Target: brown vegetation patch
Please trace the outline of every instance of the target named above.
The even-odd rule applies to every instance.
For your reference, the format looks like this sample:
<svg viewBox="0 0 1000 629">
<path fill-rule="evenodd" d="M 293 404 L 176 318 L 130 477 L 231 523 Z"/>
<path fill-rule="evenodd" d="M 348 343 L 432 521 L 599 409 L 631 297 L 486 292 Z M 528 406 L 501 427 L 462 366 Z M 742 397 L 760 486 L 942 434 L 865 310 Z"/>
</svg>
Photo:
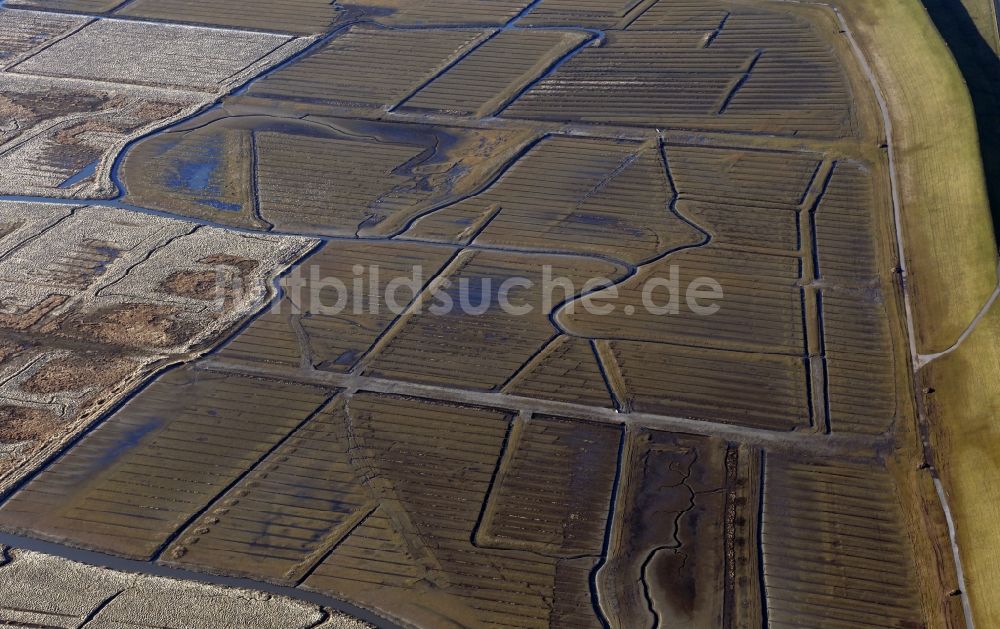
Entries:
<svg viewBox="0 0 1000 629">
<path fill-rule="evenodd" d="M 2 340 L 0 343 L 0 365 L 9 359 L 20 355 L 28 346 L 27 344 L 19 341 L 11 340 Z"/>
<path fill-rule="evenodd" d="M 170 103 L 155 101 L 141 102 L 136 108 L 134 113 L 139 118 L 145 120 L 164 120 L 170 118 L 179 114 L 183 108 L 175 103 Z"/>
<path fill-rule="evenodd" d="M 71 144 L 55 144 L 44 148 L 41 152 L 41 162 L 49 167 L 62 168 L 72 171 L 78 171 L 101 158 L 101 149 L 84 142 Z"/>
<path fill-rule="evenodd" d="M 34 325 L 46 315 L 64 303 L 69 297 L 62 295 L 51 295 L 38 304 L 22 312 L 4 313 L 0 313 L 0 328 L 5 328 L 19 330 L 24 330 Z"/>
<path fill-rule="evenodd" d="M 110 388 L 127 377 L 135 369 L 135 364 L 130 360 L 120 357 L 111 357 L 104 355 L 87 355 L 52 359 L 43 366 L 21 385 L 21 390 L 34 394 L 50 394 L 65 391 L 76 391 L 91 387 Z"/>
<path fill-rule="evenodd" d="M 98 341 L 133 347 L 167 347 L 178 344 L 190 336 L 192 331 L 176 319 L 180 311 L 175 307 L 151 304 L 127 303 L 103 309 L 80 318 L 63 321 L 60 326 L 64 332 L 82 335 Z"/>
<path fill-rule="evenodd" d="M 76 145 L 86 141 L 80 137 L 87 133 L 108 133 L 115 134 L 120 131 L 117 127 L 108 123 L 107 121 L 90 119 L 62 129 L 56 132 L 53 137 L 58 144 L 69 145 Z"/>
<path fill-rule="evenodd" d="M 234 299 L 245 284 L 250 274 L 260 265 L 259 261 L 227 254 L 216 254 L 199 259 L 198 263 L 215 267 L 208 270 L 186 270 L 174 272 L 160 284 L 160 289 L 174 295 L 207 301 L 217 299 L 224 296 L 226 300 L 225 308 L 229 310 Z M 233 283 L 221 267 L 235 268 L 239 282 Z"/>
<path fill-rule="evenodd" d="M 52 90 L 48 91 L 17 93 L 8 93 L 0 97 L 0 114 L 13 117 L 19 120 L 26 118 L 35 119 L 41 119 L 76 113 L 95 111 L 102 109 L 110 102 L 107 95 L 74 91 L 61 92 Z"/>
<path fill-rule="evenodd" d="M 50 411 L 42 409 L 12 406 L 2 406 L 0 410 L 0 443 L 4 442 L 8 443 L 43 439 L 55 432 L 59 425 L 59 419 Z"/>
<path fill-rule="evenodd" d="M 161 283 L 160 288 L 172 294 L 185 297 L 202 300 L 211 300 L 219 297 L 220 279 L 218 273 L 212 269 L 203 271 L 179 271 L 172 274 Z"/>
<path fill-rule="evenodd" d="M 17 94 L 0 94 L 0 115 L 6 121 L 13 121 L 16 129 L 17 125 L 17 121 L 28 119 L 35 115 L 35 112 L 19 99 Z"/>
</svg>

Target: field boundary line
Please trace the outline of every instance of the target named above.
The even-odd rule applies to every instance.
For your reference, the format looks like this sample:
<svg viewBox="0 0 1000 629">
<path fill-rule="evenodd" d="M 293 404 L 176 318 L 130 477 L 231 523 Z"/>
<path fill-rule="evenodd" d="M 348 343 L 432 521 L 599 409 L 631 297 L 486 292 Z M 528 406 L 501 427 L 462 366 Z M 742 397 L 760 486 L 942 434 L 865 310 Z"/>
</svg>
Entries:
<svg viewBox="0 0 1000 629">
<path fill-rule="evenodd" d="M 566 51 L 557 55 L 547 63 L 538 62 L 527 71 L 516 78 L 511 94 L 506 94 L 502 91 L 481 106 L 474 113 L 475 118 L 482 118 L 487 117 L 494 118 L 510 106 L 524 94 L 543 77 L 550 75 L 554 69 L 568 56 L 573 55 L 580 49 L 588 46 L 600 37 L 592 34 L 575 45 L 570 45 Z M 591 31 L 583 31 L 567 30 L 566 33 L 582 33 Z M 560 45 L 553 46 L 550 50 L 558 50 Z"/>
<path fill-rule="evenodd" d="M 84 629 L 94 621 L 104 610 L 110 604 L 133 586 L 131 586 L 121 589 L 102 600 L 95 608 L 90 611 L 78 625 L 76 629 Z"/>
<path fill-rule="evenodd" d="M 550 338 L 545 341 L 543 345 L 518 367 L 511 376 L 506 379 L 497 389 L 502 392 L 508 390 L 518 384 L 529 374 L 531 370 L 539 367 L 543 362 L 547 358 L 559 347 L 567 343 L 569 339 L 574 338 L 556 331 Z"/>
<path fill-rule="evenodd" d="M 611 30 L 625 31 L 633 24 L 637 21 L 654 6 L 658 4 L 659 0 L 641 0 L 627 10 L 622 17 Z"/>
<path fill-rule="evenodd" d="M 754 542 L 756 547 L 757 575 L 761 608 L 761 620 L 764 627 L 770 627 L 768 615 L 768 597 L 764 548 L 764 516 L 766 501 L 766 479 L 769 469 L 767 465 L 767 451 L 762 449 L 759 453 L 759 477 L 757 485 L 758 492 L 755 519 L 755 537 Z"/>
<path fill-rule="evenodd" d="M 377 500 L 373 499 L 362 506 L 339 526 L 332 530 L 317 550 L 311 553 L 292 568 L 289 572 L 293 574 L 296 587 L 302 586 L 329 557 L 362 526 L 363 526 L 380 507 Z"/>
<path fill-rule="evenodd" d="M 907 333 L 911 359 L 911 368 L 915 375 L 918 368 L 920 357 L 917 346 L 911 291 L 908 281 L 909 274 L 905 252 L 899 180 L 897 171 L 892 120 L 884 91 L 862 48 L 855 37 L 850 25 L 839 9 L 831 3 L 812 0 L 777 0 L 791 4 L 823 6 L 832 11 L 837 20 L 873 90 L 883 119 L 893 212 L 893 223 L 904 305 Z M 975 629 L 971 603 L 966 586 L 953 515 L 942 485 L 937 493 L 948 524 L 951 550 L 967 629 Z M 929 469 L 936 486 L 941 485 L 940 476 L 933 462 L 929 461 Z"/>
<path fill-rule="evenodd" d="M 354 363 L 350 369 L 351 373 L 359 374 L 367 370 L 376 359 L 380 357 L 383 350 L 400 334 L 407 323 L 418 314 L 426 300 L 429 299 L 434 290 L 441 287 L 453 273 L 460 271 L 469 260 L 472 255 L 462 256 L 466 249 L 459 247 L 454 252 L 424 284 L 419 291 L 407 305 L 404 310 L 395 316 L 390 323 L 386 326 L 369 347 Z"/>
<path fill-rule="evenodd" d="M 589 32 L 591 36 L 556 59 L 532 79 L 526 82 L 499 106 L 492 111 L 491 118 L 496 118 L 512 106 L 533 88 L 552 75 L 563 65 L 596 43 L 597 48 L 602 46 L 606 39 L 606 34 L 603 30 L 595 29 L 569 29 L 570 31 Z"/>
<path fill-rule="evenodd" d="M 590 339 L 589 343 L 606 388 L 615 409 L 621 412 L 629 412 L 628 391 L 627 386 L 619 364 L 613 353 L 608 340 Z"/>
<path fill-rule="evenodd" d="M 0 71 L 7 72 L 43 52 L 54 45 L 73 36 L 99 19 L 95 17 L 88 20 L 84 20 L 80 25 L 70 28 L 54 37 L 39 47 L 28 51 L 16 57 L 9 62 L 4 64 Z M 19 9 L 9 9 L 12 10 L 21 10 Z"/>
<path fill-rule="evenodd" d="M 319 405 L 268 450 L 261 454 L 255 462 L 250 465 L 217 493 L 206 501 L 205 505 L 176 528 L 152 554 L 151 561 L 159 562 L 169 546 L 179 539 L 200 518 L 206 513 L 231 491 L 240 485 L 242 481 L 251 476 L 259 467 L 325 410 L 340 393 L 340 390 L 327 393 Z"/>
<path fill-rule="evenodd" d="M 481 391 L 399 381 L 361 375 L 311 370 L 307 371 L 293 370 L 277 365 L 258 364 L 215 357 L 210 357 L 193 367 L 198 370 L 235 374 L 338 389 L 425 399 L 514 412 L 518 411 L 614 425 L 637 425 L 677 432 L 719 437 L 727 440 L 773 447 L 776 451 L 811 452 L 818 454 L 845 454 L 865 459 L 874 455 L 885 443 L 863 435 L 825 435 L 808 432 L 773 430 L 705 420 L 643 412 L 623 413 L 611 408 L 599 408 L 580 404 L 532 398 L 503 393 Z"/>
<path fill-rule="evenodd" d="M 470 544 L 477 549 L 489 548 L 489 544 L 480 541 L 481 530 L 493 522 L 495 511 L 495 503 L 501 499 L 496 495 L 509 473 L 529 420 L 533 413 L 521 411 L 516 413 L 508 420 L 504 438 L 497 456 L 488 486 L 482 500 L 482 503 L 470 536 Z"/>
<path fill-rule="evenodd" d="M 617 545 L 621 534 L 620 529 L 625 517 L 625 492 L 629 489 L 625 482 L 634 470 L 634 451 L 636 447 L 635 427 L 627 425 L 622 430 L 619 444 L 615 478 L 606 523 L 601 557 L 590 572 L 589 579 L 591 590 L 592 604 L 604 629 L 612 629 L 604 600 L 609 596 L 602 586 L 602 574 L 608 565 L 613 545 Z"/>
<path fill-rule="evenodd" d="M 498 37 L 502 33 L 506 31 L 503 27 L 495 29 L 483 29 L 479 39 L 470 44 L 467 49 L 459 51 L 457 55 L 438 68 L 431 76 L 420 83 L 401 98 L 395 104 L 388 106 L 387 111 L 391 113 L 404 105 L 422 91 L 440 78 L 444 77 L 451 70 L 460 64 L 489 42 Z M 408 30 L 404 28 L 398 30 Z"/>
</svg>

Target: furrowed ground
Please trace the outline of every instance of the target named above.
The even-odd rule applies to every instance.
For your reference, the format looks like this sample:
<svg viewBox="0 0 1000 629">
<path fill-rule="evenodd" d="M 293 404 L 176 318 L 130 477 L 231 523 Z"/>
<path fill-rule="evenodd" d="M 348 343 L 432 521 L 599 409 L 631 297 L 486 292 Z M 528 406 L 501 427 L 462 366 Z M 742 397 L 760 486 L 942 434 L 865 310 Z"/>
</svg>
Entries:
<svg viewBox="0 0 1000 629">
<path fill-rule="evenodd" d="M 990 621 L 988 552 L 967 553 L 963 585 L 934 483 L 939 469 L 955 499 L 959 543 L 995 535 L 973 505 L 972 466 L 993 466 L 985 457 L 954 458 L 988 433 L 993 385 L 976 363 L 994 346 L 995 311 L 962 336 L 996 286 L 996 248 L 982 222 L 985 196 L 971 108 L 944 45 L 913 0 L 825 5 L 767 0 L 438 0 L 247 2 L 10 0 L 0 11 L 0 107 L 14 123 L 1 126 L 0 282 L 4 297 L 0 427 L 9 461 L 0 525 L 4 531 L 162 568 L 233 577 L 371 610 L 378 624 L 437 627 L 960 627 L 968 599 L 981 623 Z M 682 286 L 708 276 L 724 288 L 718 312 L 653 314 L 643 307 L 643 288 L 675 275 Z M 573 285 L 554 303 L 529 290 L 519 294 L 531 313 L 517 315 L 496 306 L 496 286 L 514 277 L 540 284 L 548 271 Z M 351 287 L 354 310 L 334 313 L 299 296 L 320 293 L 332 277 Z M 397 313 L 372 300 L 416 266 L 424 273 Z M 221 266 L 244 288 L 209 308 L 208 270 Z M 427 310 L 436 294 L 461 302 L 463 286 L 479 286 L 480 312 Z M 42 601 L 1 602 L 0 620 L 25 622 L 47 611 Z M 305 285 L 284 281 L 265 310 L 271 282 L 293 264 Z M 954 429 L 963 412 L 981 429 L 972 435 Z M 614 309 L 604 317 L 580 307 L 584 299 Z M 381 270 L 355 289 L 359 267 Z"/>
</svg>

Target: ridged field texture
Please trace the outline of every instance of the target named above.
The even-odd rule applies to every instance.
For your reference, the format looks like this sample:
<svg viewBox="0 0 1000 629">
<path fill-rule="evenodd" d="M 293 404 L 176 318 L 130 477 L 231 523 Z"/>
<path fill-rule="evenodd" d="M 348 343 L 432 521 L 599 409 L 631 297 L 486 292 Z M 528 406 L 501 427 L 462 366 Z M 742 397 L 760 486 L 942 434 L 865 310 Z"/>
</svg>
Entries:
<svg viewBox="0 0 1000 629">
<path fill-rule="evenodd" d="M 392 627 L 537 629 L 957 627 L 960 603 L 940 508 L 921 448 L 903 274 L 886 141 L 873 86 L 838 15 L 819 3 L 764 0 L 580 0 L 134 1 L 119 5 L 35 0 L 53 10 L 0 9 L 0 192 L 20 197 L 0 204 L 0 455 L 27 461 L 0 499 L 0 530 L 122 557 L 166 571 L 232 576 L 277 593 L 356 605 Z M 30 194 L 80 198 L 63 204 L 26 203 Z"/>
</svg>

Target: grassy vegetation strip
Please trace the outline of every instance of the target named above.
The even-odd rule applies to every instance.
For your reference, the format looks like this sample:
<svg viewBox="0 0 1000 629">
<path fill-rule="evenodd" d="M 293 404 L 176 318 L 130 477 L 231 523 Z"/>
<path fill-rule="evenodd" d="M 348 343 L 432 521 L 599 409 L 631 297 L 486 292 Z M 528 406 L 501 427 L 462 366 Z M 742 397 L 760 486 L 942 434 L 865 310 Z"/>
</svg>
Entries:
<svg viewBox="0 0 1000 629">
<path fill-rule="evenodd" d="M 887 102 L 893 128 L 902 231 L 909 268 L 917 346 L 920 352 L 939 351 L 953 344 L 995 289 L 997 252 L 992 231 L 972 104 L 957 66 L 919 1 L 893 0 L 877 3 L 841 0 L 839 4 L 873 67 Z M 1000 443 L 1000 432 L 994 419 L 1000 406 L 995 375 L 1000 369 L 1000 312 L 993 310 L 958 349 L 931 364 L 922 374 L 929 395 L 929 418 L 934 430 L 937 466 L 947 486 L 961 547 L 967 587 L 975 620 L 979 626 L 996 626 L 1000 619 L 1000 602 L 990 593 L 1000 565 L 1000 529 L 997 525 L 998 490 L 985 481 L 1000 463 L 994 453 Z"/>
<path fill-rule="evenodd" d="M 928 399 L 928 419 L 934 430 L 933 436 L 936 464 L 945 484 L 956 526 L 956 536 L 961 550 L 966 583 L 977 625 L 983 627 L 997 626 L 1000 621 L 1000 600 L 991 593 L 1000 573 L 1000 488 L 987 480 L 993 478 L 1000 463 L 996 454 L 1000 451 L 1000 427 L 996 420 L 1000 410 L 1000 397 L 997 390 L 996 374 L 1000 371 L 1000 309 L 994 307 L 979 323 L 971 334 L 957 350 L 934 361 L 922 373 L 924 390 L 932 392 Z"/>
<path fill-rule="evenodd" d="M 893 0 L 877 3 L 841 0 L 841 7 L 878 80 L 890 112 L 904 244 L 914 311 L 916 339 L 920 353 L 939 351 L 951 345 L 980 309 L 997 284 L 997 251 L 991 224 L 974 114 L 966 86 L 946 46 L 919 2 L 912 0 Z M 913 41 L 923 42 L 921 48 L 914 48 Z"/>
</svg>

